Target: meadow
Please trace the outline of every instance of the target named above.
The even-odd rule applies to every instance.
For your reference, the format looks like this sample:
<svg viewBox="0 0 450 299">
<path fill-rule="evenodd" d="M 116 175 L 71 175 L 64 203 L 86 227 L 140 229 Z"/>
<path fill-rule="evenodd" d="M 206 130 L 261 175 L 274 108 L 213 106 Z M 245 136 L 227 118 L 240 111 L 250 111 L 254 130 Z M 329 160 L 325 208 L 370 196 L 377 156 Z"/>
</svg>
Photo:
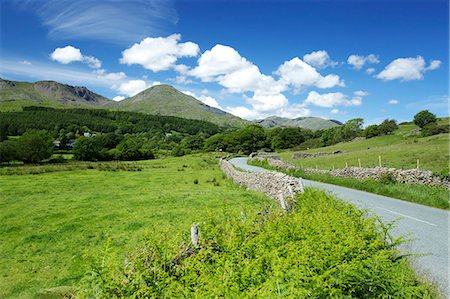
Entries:
<svg viewBox="0 0 450 299">
<path fill-rule="evenodd" d="M 422 137 L 411 134 L 412 131 L 420 129 L 412 123 L 401 124 L 394 134 L 365 139 L 357 139 L 353 141 L 340 143 L 330 146 L 306 150 L 301 152 L 314 154 L 320 152 L 324 153 L 338 151 L 343 152 L 335 155 L 297 159 L 292 158 L 293 151 L 286 151 L 279 154 L 282 158 L 300 167 L 325 169 L 342 168 L 346 166 L 359 166 L 359 159 L 362 167 L 374 167 L 379 165 L 379 156 L 381 156 L 382 166 L 403 169 L 412 169 L 417 167 L 417 160 L 419 160 L 419 168 L 434 171 L 441 171 L 449 166 L 449 134 L 442 134 L 426 137 Z M 443 118 L 438 120 L 438 124 L 444 124 L 449 122 L 449 118 Z"/>
<path fill-rule="evenodd" d="M 0 276 L 0 298 L 35 298 L 40 289 L 75 285 L 88 269 L 91 257 L 98 254 L 108 242 L 115 253 L 119 255 L 131 250 L 144 241 L 146 235 L 158 238 L 187 233 L 192 223 L 200 221 L 209 214 L 221 215 L 227 213 L 238 214 L 242 211 L 258 210 L 261 205 L 270 200 L 261 194 L 247 191 L 224 178 L 217 165 L 217 160 L 211 155 L 203 155 L 177 158 L 171 158 L 130 163 L 111 162 L 101 163 L 67 163 L 56 166 L 26 166 L 3 168 L 0 177 Z"/>
</svg>

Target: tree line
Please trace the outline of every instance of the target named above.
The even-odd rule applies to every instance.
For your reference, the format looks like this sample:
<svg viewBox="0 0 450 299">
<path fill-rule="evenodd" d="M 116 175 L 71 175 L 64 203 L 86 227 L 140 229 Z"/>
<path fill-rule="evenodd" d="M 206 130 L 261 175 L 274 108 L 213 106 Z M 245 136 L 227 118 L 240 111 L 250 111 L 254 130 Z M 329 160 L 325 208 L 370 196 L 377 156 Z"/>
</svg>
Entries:
<svg viewBox="0 0 450 299">
<path fill-rule="evenodd" d="M 386 119 L 382 123 L 363 128 L 364 119 L 358 118 L 349 120 L 341 126 L 317 131 L 293 127 L 265 129 L 258 125 L 250 125 L 237 129 L 220 127 L 208 122 L 167 116 L 151 115 L 133 112 L 110 111 L 90 109 L 59 109 L 36 107 L 29 107 L 20 112 L 1 112 L 0 119 L 0 162 L 21 161 L 28 163 L 40 162 L 51 157 L 55 147 L 54 141 L 58 140 L 58 150 L 70 150 L 76 160 L 92 161 L 152 159 L 157 155 L 181 156 L 194 152 L 220 151 L 246 154 L 261 150 L 269 151 L 293 148 L 307 145 L 311 147 L 327 146 L 352 140 L 358 137 L 372 138 L 376 136 L 391 134 L 399 127 L 394 119 Z M 435 115 L 426 110 L 418 113 L 414 118 L 414 123 L 420 127 L 424 136 L 448 132 L 448 125 L 438 126 Z M 9 140 L 7 136 L 19 136 Z"/>
</svg>

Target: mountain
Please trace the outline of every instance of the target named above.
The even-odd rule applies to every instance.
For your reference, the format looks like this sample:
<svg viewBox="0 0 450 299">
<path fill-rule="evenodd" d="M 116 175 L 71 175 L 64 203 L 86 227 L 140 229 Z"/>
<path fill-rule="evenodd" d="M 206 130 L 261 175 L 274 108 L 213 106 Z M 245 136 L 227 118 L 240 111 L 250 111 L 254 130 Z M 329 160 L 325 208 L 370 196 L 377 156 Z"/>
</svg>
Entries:
<svg viewBox="0 0 450 299">
<path fill-rule="evenodd" d="M 19 108 L 32 105 L 56 107 L 69 106 L 90 106 L 101 107 L 111 102 L 110 100 L 98 94 L 91 91 L 85 87 L 72 86 L 52 81 L 39 81 L 34 83 L 13 81 L 5 80 L 0 78 L 0 108 L 10 108 L 7 110 L 14 110 L 14 108 Z"/>
<path fill-rule="evenodd" d="M 286 118 L 273 116 L 260 120 L 256 120 L 253 122 L 264 127 L 270 128 L 275 127 L 299 127 L 307 129 L 315 130 L 319 130 L 326 129 L 342 125 L 343 124 L 336 120 L 329 120 L 321 118 L 315 117 L 301 117 L 293 119 Z"/>
<path fill-rule="evenodd" d="M 249 122 L 216 108 L 211 107 L 205 104 L 193 97 L 185 94 L 179 91 L 172 86 L 163 84 L 154 86 L 141 92 L 116 104 L 119 110 L 142 112 L 150 114 L 156 114 L 174 116 L 192 119 L 204 120 L 221 125 L 240 126 L 247 124 Z"/>
</svg>

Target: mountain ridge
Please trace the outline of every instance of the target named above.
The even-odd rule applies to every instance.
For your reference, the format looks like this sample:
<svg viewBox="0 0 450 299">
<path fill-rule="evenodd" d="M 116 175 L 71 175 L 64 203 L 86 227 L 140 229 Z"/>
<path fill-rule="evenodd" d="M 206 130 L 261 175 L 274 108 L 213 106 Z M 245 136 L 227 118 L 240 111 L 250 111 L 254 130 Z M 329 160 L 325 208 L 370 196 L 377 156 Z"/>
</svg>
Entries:
<svg viewBox="0 0 450 299">
<path fill-rule="evenodd" d="M 312 117 L 302 117 L 291 119 L 273 116 L 261 120 L 249 121 L 245 120 L 219 109 L 207 105 L 197 99 L 178 90 L 172 86 L 166 84 L 156 85 L 145 90 L 133 96 L 118 102 L 113 101 L 84 87 L 67 85 L 54 81 L 23 82 L 7 80 L 0 78 L 0 110 L 19 110 L 26 106 L 41 106 L 57 108 L 69 107 L 92 108 L 99 108 L 115 110 L 131 111 L 152 114 L 174 116 L 191 119 L 204 120 L 223 126 L 239 127 L 249 124 L 258 124 L 266 128 L 277 127 L 300 127 L 314 130 L 328 128 L 340 125 L 338 121 Z"/>
</svg>

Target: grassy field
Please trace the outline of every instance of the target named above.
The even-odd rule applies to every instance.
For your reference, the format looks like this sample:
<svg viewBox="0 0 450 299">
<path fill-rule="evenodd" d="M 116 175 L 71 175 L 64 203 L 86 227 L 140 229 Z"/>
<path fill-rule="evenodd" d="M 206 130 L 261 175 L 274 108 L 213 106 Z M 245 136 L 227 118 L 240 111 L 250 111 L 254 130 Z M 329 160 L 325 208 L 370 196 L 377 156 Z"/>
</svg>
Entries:
<svg viewBox="0 0 450 299">
<path fill-rule="evenodd" d="M 97 254 L 107 241 L 111 239 L 111 248 L 119 255 L 131 250 L 141 243 L 144 236 L 169 236 L 186 233 L 193 222 L 200 221 L 208 214 L 222 215 L 224 211 L 237 214 L 244 210 L 259 209 L 260 205 L 269 201 L 265 196 L 247 191 L 224 179 L 213 156 L 191 156 L 187 157 L 137 162 L 129 166 L 118 162 L 69 166 L 65 164 L 60 167 L 36 166 L 19 167 L 10 172 L 3 169 L 0 178 L 0 271 L 0 298 L 34 298 L 39 289 L 76 284 L 88 268 L 89 256 Z"/>
<path fill-rule="evenodd" d="M 327 156 L 306 158 L 302 159 L 292 159 L 293 151 L 287 151 L 279 154 L 282 158 L 298 166 L 302 166 L 306 168 L 332 169 L 333 168 L 344 168 L 347 162 L 347 166 L 359 166 L 358 158 L 360 159 L 362 167 L 374 167 L 379 165 L 379 156 L 381 156 L 383 166 L 404 169 L 409 169 L 416 168 L 418 158 L 420 163 L 419 168 L 435 171 L 439 171 L 449 166 L 449 134 L 443 134 L 427 137 L 415 137 L 411 135 L 411 130 L 418 130 L 419 128 L 413 124 L 405 124 L 398 127 L 400 128 L 391 135 L 377 137 L 336 144 L 331 146 L 302 151 L 306 153 L 329 152 L 340 150 L 341 154 Z M 439 124 L 449 123 L 449 118 L 439 119 Z"/>
</svg>

